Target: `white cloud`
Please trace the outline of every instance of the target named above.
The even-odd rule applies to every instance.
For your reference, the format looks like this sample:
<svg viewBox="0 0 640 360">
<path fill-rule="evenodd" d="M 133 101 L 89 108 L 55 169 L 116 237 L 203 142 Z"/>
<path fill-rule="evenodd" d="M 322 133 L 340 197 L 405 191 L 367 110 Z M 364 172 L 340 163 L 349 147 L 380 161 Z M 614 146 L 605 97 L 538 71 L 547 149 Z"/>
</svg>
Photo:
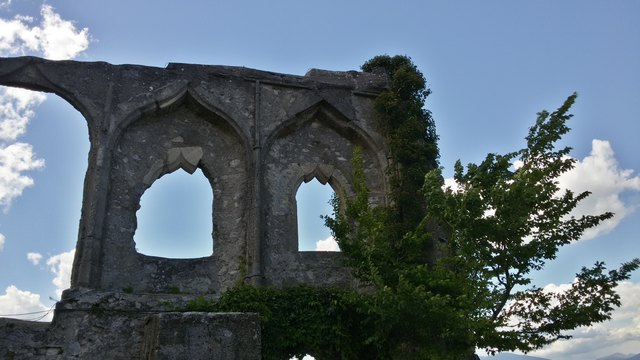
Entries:
<svg viewBox="0 0 640 360">
<path fill-rule="evenodd" d="M 590 327 L 581 327 L 570 333 L 573 339 L 558 341 L 541 350 L 535 351 L 531 355 L 555 359 L 578 360 L 589 358 L 597 358 L 618 352 L 623 353 L 638 353 L 640 348 L 640 295 L 640 283 L 624 282 L 618 286 L 617 290 L 621 296 L 622 306 L 614 311 L 611 320 L 603 323 L 596 324 Z M 569 284 L 556 285 L 550 284 L 544 290 L 564 289 L 570 286 Z"/>
<path fill-rule="evenodd" d="M 64 290 L 70 287 L 71 272 L 75 253 L 75 249 L 50 257 L 47 261 L 47 265 L 49 265 L 51 270 L 55 275 L 55 276 L 52 282 L 56 287 L 56 294 L 59 300 Z"/>
<path fill-rule="evenodd" d="M 27 291 L 19 290 L 15 285 L 11 285 L 5 289 L 5 295 L 0 295 L 0 317 L 8 317 L 32 320 L 51 321 L 53 315 L 52 312 L 47 314 L 43 311 L 48 311 L 50 308 L 41 303 L 41 295 Z M 63 290 L 69 288 L 71 271 L 75 249 L 50 257 L 47 261 L 51 271 L 55 276 L 52 282 L 56 287 L 56 295 L 60 298 Z M 37 253 L 30 253 L 26 256 L 30 259 L 34 258 L 41 261 L 42 255 Z"/>
<path fill-rule="evenodd" d="M 21 135 L 25 133 L 28 124 L 35 114 L 34 109 L 36 107 L 46 100 L 46 95 L 42 93 L 16 88 L 0 87 L 0 141 L 13 141 Z"/>
<path fill-rule="evenodd" d="M 77 29 L 73 22 L 61 18 L 50 5 L 44 4 L 41 8 L 41 23 L 32 27 L 33 17 L 17 16 L 9 20 L 0 18 L 0 52 L 3 56 L 10 55 L 21 55 L 31 52 L 42 52 L 46 58 L 57 60 L 73 58 L 88 48 L 90 40 L 88 28 Z"/>
<path fill-rule="evenodd" d="M 611 219 L 605 221 L 598 226 L 587 230 L 582 236 L 582 240 L 591 239 L 613 230 L 620 222 L 624 218 L 635 210 L 640 204 L 636 203 L 627 203 L 623 200 L 625 192 L 640 192 L 640 176 L 633 176 L 633 170 L 620 168 L 610 143 L 604 140 L 593 139 L 592 148 L 590 155 L 576 161 L 575 167 L 558 178 L 558 182 L 561 189 L 571 189 L 575 194 L 590 190 L 591 195 L 583 200 L 579 204 L 570 215 L 578 217 L 585 215 L 596 215 L 611 211 L 616 215 Z M 459 187 L 453 178 L 447 178 L 443 187 L 449 187 L 456 192 Z M 523 164 L 519 160 L 514 163 L 514 168 L 518 170 Z"/>
<path fill-rule="evenodd" d="M 42 168 L 44 165 L 44 160 L 35 158 L 32 145 L 24 143 L 15 143 L 4 147 L 0 144 L 0 206 L 4 207 L 5 213 L 9 209 L 13 200 L 21 195 L 24 189 L 33 185 L 33 179 L 23 174 L 23 172 Z"/>
<path fill-rule="evenodd" d="M 47 98 L 45 94 L 26 90 L 0 87 L 0 204 L 6 212 L 15 198 L 21 195 L 24 189 L 33 185 L 33 179 L 23 174 L 26 171 L 41 169 L 44 165 L 44 160 L 35 158 L 32 145 L 24 143 L 11 143 L 25 133 L 28 124 L 35 114 L 33 110 Z M 31 54 L 57 60 L 73 58 L 88 48 L 90 40 L 88 28 L 77 29 L 73 22 L 61 18 L 50 5 L 45 4 L 41 6 L 40 23 L 34 25 L 34 17 L 16 15 L 13 19 L 0 19 L 0 56 L 13 56 Z M 0 316 L 46 311 L 50 309 L 42 304 L 40 294 L 19 290 L 16 286 L 12 285 L 6 288 L 4 295 L 0 295 Z M 54 275 L 53 284 L 57 287 L 56 292 L 59 298 L 63 290 L 69 287 L 72 263 L 75 250 L 50 257 L 47 262 Z M 41 260 L 43 255 L 36 253 L 29 253 L 27 259 L 37 265 Z M 39 313 L 14 317 L 32 320 L 37 319 L 46 313 Z M 0 8 L 10 6 L 11 0 L 0 0 Z M 0 251 L 4 245 L 5 237 L 0 233 Z M 41 320 L 50 321 L 53 314 L 49 313 Z"/>
<path fill-rule="evenodd" d="M 35 158 L 32 146 L 24 143 L 17 143 L 9 144 L 25 133 L 29 122 L 35 114 L 34 109 L 46 99 L 46 94 L 20 89 L 0 87 L 0 204 L 6 213 L 10 207 L 13 200 L 21 195 L 24 189 L 33 185 L 33 179 L 22 172 L 43 168 L 44 160 Z M 87 49 L 90 41 L 87 28 L 77 29 L 73 22 L 61 18 L 50 5 L 43 4 L 40 13 L 41 17 L 39 25 L 32 25 L 35 20 L 31 17 L 18 15 L 11 19 L 0 19 L 0 56 L 23 55 L 28 53 L 43 54 L 46 58 L 57 59 L 70 59 Z M 0 6 L 10 6 L 11 1 L 0 2 Z"/>
<path fill-rule="evenodd" d="M 23 291 L 12 285 L 11 285 L 5 289 L 5 294 L 0 295 L 0 317 L 9 317 L 30 320 L 34 320 L 51 321 L 52 314 L 50 313 L 43 317 L 49 309 L 49 308 L 42 304 L 40 300 L 40 295 L 27 291 Z M 24 315 L 17 315 L 19 314 L 26 314 Z"/>
<path fill-rule="evenodd" d="M 89 42 L 88 28 L 78 30 L 72 22 L 61 18 L 49 4 L 41 6 L 41 23 L 32 27 L 33 17 L 17 16 L 9 20 L 0 18 L 0 56 L 23 55 L 29 53 L 42 54 L 47 58 L 59 60 L 73 58 L 88 48 Z M 0 88 L 0 141 L 12 141 L 25 132 L 27 124 L 34 114 L 33 109 L 46 99 L 46 94 L 20 89 Z"/>
<path fill-rule="evenodd" d="M 453 192 L 457 192 L 462 189 L 461 188 L 454 178 L 445 178 L 444 180 L 443 189 L 450 188 Z"/>
<path fill-rule="evenodd" d="M 86 27 L 81 30 L 77 30 L 73 22 L 63 19 L 55 12 L 51 6 L 44 4 L 41 9 L 42 21 L 42 29 L 39 34 L 41 47 L 45 57 L 56 60 L 73 58 L 88 48 L 89 42 L 89 33 Z"/>
<path fill-rule="evenodd" d="M 34 252 L 29 252 L 27 255 L 27 259 L 34 265 L 38 265 L 43 257 L 42 254 Z"/>
<path fill-rule="evenodd" d="M 28 51 L 37 51 L 37 44 L 34 40 L 33 29 L 29 27 L 29 24 L 33 19 L 29 17 L 17 16 L 12 19 L 0 19 L 0 52 L 3 56 L 12 55 L 21 55 Z"/>
<path fill-rule="evenodd" d="M 559 179 L 559 185 L 563 188 L 569 189 L 577 193 L 587 190 L 593 192 L 590 196 L 581 202 L 572 214 L 576 216 L 585 215 L 595 215 L 609 211 L 614 212 L 615 216 L 595 228 L 590 229 L 585 232 L 582 239 L 590 239 L 610 231 L 618 225 L 622 219 L 631 213 L 640 204 L 627 204 L 623 199 L 623 192 L 640 192 L 640 176 L 633 176 L 633 170 L 621 169 L 614 155 L 614 151 L 608 141 L 593 139 L 591 154 L 583 159 L 577 161 L 574 169 L 562 175 Z"/>
<path fill-rule="evenodd" d="M 332 251 L 336 252 L 340 251 L 338 244 L 332 236 L 331 236 L 326 239 L 317 241 L 315 251 Z"/>
</svg>

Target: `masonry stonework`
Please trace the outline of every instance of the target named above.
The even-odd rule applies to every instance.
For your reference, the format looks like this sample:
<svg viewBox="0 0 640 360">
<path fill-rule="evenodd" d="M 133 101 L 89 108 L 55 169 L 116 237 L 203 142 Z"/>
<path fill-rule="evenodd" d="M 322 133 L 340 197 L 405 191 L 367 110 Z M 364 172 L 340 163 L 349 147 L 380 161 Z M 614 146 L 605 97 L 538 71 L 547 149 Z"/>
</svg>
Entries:
<svg viewBox="0 0 640 360">
<path fill-rule="evenodd" d="M 384 74 L 311 70 L 304 76 L 286 75 L 238 67 L 179 64 L 171 63 L 165 68 L 95 62 L 53 61 L 32 57 L 0 58 L 0 84 L 55 93 L 73 105 L 87 120 L 90 144 L 80 223 L 70 289 L 64 293 L 51 325 L 0 319 L 0 357 L 61 359 L 74 358 L 126 358 L 161 359 L 190 353 L 189 359 L 206 358 L 208 353 L 219 359 L 259 359 L 260 337 L 256 314 L 171 313 L 166 304 L 184 304 L 197 295 L 216 297 L 237 282 L 276 286 L 303 284 L 315 286 L 352 286 L 352 278 L 340 262 L 340 253 L 308 252 L 298 251 L 295 195 L 300 184 L 315 179 L 332 187 L 340 197 L 352 193 L 351 157 L 356 146 L 361 148 L 372 203 L 384 203 L 387 192 L 387 150 L 373 123 L 373 101 L 388 84 Z M 211 256 L 193 259 L 167 259 L 137 253 L 134 239 L 141 196 L 158 178 L 178 170 L 191 173 L 200 168 L 213 190 Z M 210 344 L 199 354 L 193 339 Z"/>
</svg>

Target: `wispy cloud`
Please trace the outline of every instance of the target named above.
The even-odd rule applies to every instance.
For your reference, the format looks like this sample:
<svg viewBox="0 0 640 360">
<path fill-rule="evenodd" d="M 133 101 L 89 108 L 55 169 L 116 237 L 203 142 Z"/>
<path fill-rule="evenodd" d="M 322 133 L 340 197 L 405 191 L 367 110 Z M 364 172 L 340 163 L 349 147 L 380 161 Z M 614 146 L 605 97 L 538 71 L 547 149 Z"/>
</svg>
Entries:
<svg viewBox="0 0 640 360">
<path fill-rule="evenodd" d="M 29 53 L 41 53 L 47 58 L 56 60 L 69 59 L 73 58 L 88 48 L 90 41 L 89 28 L 78 29 L 72 21 L 62 19 L 55 11 L 52 6 L 46 4 L 41 6 L 41 14 L 40 24 L 32 25 L 34 18 L 29 16 L 17 16 L 12 19 L 0 19 L 0 53 L 4 55 L 23 55 Z"/>
<path fill-rule="evenodd" d="M 611 219 L 605 221 L 598 226 L 587 230 L 583 235 L 581 240 L 591 239 L 611 231 L 628 215 L 632 213 L 640 204 L 632 202 L 625 201 L 625 193 L 640 192 L 640 176 L 634 176 L 634 171 L 629 169 L 621 169 L 616 158 L 612 147 L 609 141 L 594 139 L 592 143 L 592 149 L 590 154 L 582 159 L 576 159 L 575 168 L 559 177 L 558 182 L 561 189 L 568 189 L 576 193 L 580 193 L 584 191 L 590 191 L 591 195 L 582 201 L 569 215 L 579 217 L 583 215 L 596 215 L 606 212 L 612 212 L 616 215 Z M 448 187 L 457 192 L 460 188 L 453 178 L 447 178 L 443 187 Z M 518 160 L 513 167 L 518 168 L 523 165 Z"/>
<path fill-rule="evenodd" d="M 576 162 L 576 166 L 573 170 L 562 175 L 559 179 L 559 185 L 563 188 L 569 189 L 575 192 L 592 191 L 591 195 L 580 203 L 578 207 L 571 214 L 577 216 L 589 214 L 594 215 L 609 211 L 614 212 L 616 216 L 604 222 L 599 226 L 586 231 L 582 239 L 591 239 L 608 232 L 615 228 L 621 220 L 634 211 L 640 204 L 625 202 L 623 194 L 627 192 L 640 192 L 640 176 L 633 176 L 633 170 L 621 169 L 617 161 L 611 144 L 607 141 L 595 139 L 592 142 L 592 149 L 590 155 Z"/>
<path fill-rule="evenodd" d="M 34 265 L 38 265 L 43 257 L 42 254 L 35 252 L 31 252 L 27 253 L 27 259 Z"/>
<path fill-rule="evenodd" d="M 49 308 L 42 304 L 39 294 L 33 293 L 29 291 L 25 291 L 18 289 L 15 285 L 10 285 L 5 289 L 5 293 L 0 296 L 0 316 L 31 320 L 39 319 L 43 321 L 51 321 L 52 314 L 48 314 L 45 318 L 40 319 L 46 312 Z"/>
<path fill-rule="evenodd" d="M 3 147 L 0 146 L 0 204 L 7 213 L 14 199 L 20 196 L 27 187 L 33 186 L 34 182 L 32 178 L 23 174 L 26 171 L 38 169 L 44 167 L 44 160 L 36 158 L 31 145 L 24 143 L 16 143 Z"/>
<path fill-rule="evenodd" d="M 4 207 L 5 212 L 9 210 L 14 199 L 21 195 L 25 188 L 33 185 L 33 179 L 23 174 L 26 171 L 38 169 L 44 167 L 44 160 L 36 158 L 33 152 L 33 148 L 30 144 L 20 143 L 16 143 L 5 147 L 0 147 L 0 206 Z"/>
<path fill-rule="evenodd" d="M 315 251 L 330 251 L 339 252 L 340 250 L 338 244 L 335 239 L 331 236 L 323 240 L 319 240 L 316 242 L 316 246 Z"/>
<path fill-rule="evenodd" d="M 35 114 L 35 110 L 46 98 L 46 94 L 19 89 L 0 87 L 0 207 L 7 211 L 15 199 L 22 195 L 25 188 L 33 186 L 34 180 L 24 173 L 44 167 L 44 160 L 36 158 L 32 145 L 15 141 L 27 131 L 27 126 Z M 72 21 L 65 20 L 49 5 L 45 4 L 41 6 L 39 22 L 30 16 L 16 16 L 11 19 L 0 19 L 0 56 L 35 55 L 57 60 L 74 58 L 88 48 L 90 41 L 88 28 L 79 29 Z M 0 315 L 21 314 L 49 310 L 42 302 L 39 294 L 18 289 L 15 285 L 10 285 L 0 297 Z M 56 287 L 56 293 L 59 299 L 63 290 L 69 287 L 72 264 L 75 250 L 49 257 L 47 264 L 54 275 L 53 283 Z M 42 259 L 41 253 L 28 253 L 26 258 L 36 266 Z M 27 319 L 37 319 L 41 313 L 22 316 L 12 316 Z M 11 0 L 0 1 L 0 7 L 6 7 L 11 4 Z M 0 234 L 0 251 L 5 241 L 4 235 Z M 51 313 L 41 320 L 51 321 Z"/>
<path fill-rule="evenodd" d="M 44 167 L 44 160 L 37 158 L 30 144 L 15 142 L 17 138 L 25 133 L 29 122 L 35 116 L 35 110 L 46 98 L 46 94 L 20 89 L 0 87 L 0 206 L 7 212 L 13 201 L 23 193 L 24 189 L 34 185 L 33 179 L 24 173 Z M 90 39 L 87 27 L 79 30 L 73 22 L 61 18 L 50 5 L 45 4 L 41 7 L 39 23 L 34 25 L 34 17 L 17 15 L 11 19 L 0 19 L 0 56 L 6 56 L 30 54 L 41 55 L 53 59 L 71 59 L 87 49 Z M 9 5 L 11 1 L 6 1 L 2 4 Z"/>
<path fill-rule="evenodd" d="M 640 283 L 628 282 L 622 282 L 617 289 L 621 297 L 622 306 L 614 312 L 611 320 L 588 327 L 581 327 L 571 332 L 572 339 L 558 341 L 541 350 L 535 351 L 532 355 L 555 359 L 577 360 L 592 359 L 618 352 L 625 353 L 638 353 L 640 348 L 640 295 Z M 544 288 L 549 291 L 559 290 L 567 288 L 570 284 L 557 285 L 551 284 Z"/>
<path fill-rule="evenodd" d="M 51 313 L 45 314 L 50 308 L 44 305 L 41 300 L 41 295 L 33 292 L 18 289 L 15 285 L 10 285 L 0 297 L 0 317 L 8 317 L 31 320 L 51 321 L 52 317 Z M 62 291 L 69 288 L 71 272 L 75 249 L 49 257 L 46 263 L 54 277 L 52 282 L 56 287 L 56 294 L 59 300 L 62 294 Z M 42 258 L 42 254 L 35 252 L 31 252 L 27 254 L 27 259 L 35 265 L 39 264 Z"/>
<path fill-rule="evenodd" d="M 50 257 L 47 261 L 47 265 L 50 265 L 50 270 L 55 276 L 52 281 L 56 288 L 56 295 L 60 300 L 63 290 L 70 288 L 70 281 L 75 249 Z"/>
<path fill-rule="evenodd" d="M 0 56 L 10 56 L 30 54 L 43 55 L 48 58 L 57 60 L 73 58 L 88 48 L 90 38 L 87 28 L 77 29 L 73 22 L 62 19 L 51 6 L 46 4 L 41 7 L 41 15 L 40 24 L 31 26 L 34 21 L 33 17 L 19 15 L 11 19 L 0 19 Z M 13 141 L 25 132 L 27 125 L 34 115 L 34 109 L 46 99 L 46 94 L 20 89 L 0 87 L 0 142 Z"/>
<path fill-rule="evenodd" d="M 44 53 L 45 57 L 56 60 L 73 58 L 88 48 L 90 40 L 88 27 L 78 30 L 72 21 L 64 20 L 48 5 L 43 5 L 41 9 L 42 21 L 42 25 L 40 33 L 40 40 L 41 48 Z"/>
<path fill-rule="evenodd" d="M 34 109 L 39 105 L 46 100 L 46 95 L 42 93 L 16 88 L 0 87 L 0 142 L 14 141 L 26 132 L 27 126 L 30 121 L 35 115 Z"/>
</svg>

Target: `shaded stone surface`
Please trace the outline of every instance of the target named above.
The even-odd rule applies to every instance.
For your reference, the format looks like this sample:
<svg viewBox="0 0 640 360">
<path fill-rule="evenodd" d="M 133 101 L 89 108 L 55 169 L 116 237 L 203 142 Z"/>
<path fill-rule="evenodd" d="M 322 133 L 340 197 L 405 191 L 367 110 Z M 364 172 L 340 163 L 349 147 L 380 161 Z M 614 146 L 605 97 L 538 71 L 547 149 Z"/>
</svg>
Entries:
<svg viewBox="0 0 640 360">
<path fill-rule="evenodd" d="M 296 192 L 300 184 L 316 178 L 323 184 L 329 184 L 340 197 L 353 192 L 351 156 L 356 145 L 362 149 L 366 179 L 373 205 L 387 202 L 387 149 L 373 125 L 373 100 L 388 85 L 386 75 L 311 69 L 304 77 L 237 67 L 183 64 L 170 64 L 165 68 L 95 62 L 54 61 L 33 57 L 0 58 L 0 84 L 55 93 L 73 105 L 87 120 L 90 149 L 71 284 L 56 307 L 54 320 L 50 325 L 0 318 L 0 359 L 258 359 L 260 355 L 260 328 L 256 314 L 219 314 L 174 312 L 201 293 L 214 298 L 239 281 L 274 286 L 301 284 L 317 286 L 353 286 L 352 276 L 340 263 L 340 253 L 298 252 Z M 142 255 L 135 250 L 136 215 L 142 194 L 159 178 L 174 171 L 194 172 L 198 167 L 208 179 L 214 193 L 212 256 L 194 259 L 171 259 Z"/>
<path fill-rule="evenodd" d="M 223 314 L 215 313 L 207 314 L 186 312 L 188 313 L 163 313 L 147 318 L 144 329 L 143 353 L 141 358 L 150 360 L 207 359 L 226 359 L 230 360 L 239 359 L 261 359 L 259 343 L 260 339 L 260 329 L 256 315 L 250 314 Z"/>
<path fill-rule="evenodd" d="M 56 306 L 55 316 L 52 323 L 42 323 L 0 318 L 0 359 L 146 359 L 260 359 L 261 340 L 258 314 L 240 313 L 179 312 L 196 296 L 175 294 L 153 295 L 117 293 L 83 289 L 65 291 L 62 299 Z"/>
<path fill-rule="evenodd" d="M 85 183 L 82 212 L 71 286 L 113 291 L 129 288 L 141 293 L 163 293 L 173 288 L 188 293 L 220 293 L 238 281 L 249 280 L 255 283 L 279 286 L 287 284 L 348 285 L 352 280 L 337 261 L 339 254 L 306 254 L 298 252 L 295 195 L 300 183 L 315 178 L 331 185 L 338 195 L 352 192 L 351 156 L 355 146 L 361 146 L 372 203 L 385 203 L 387 157 L 386 148 L 373 123 L 373 103 L 375 96 L 387 86 L 386 75 L 312 69 L 303 77 L 237 67 L 181 64 L 170 64 L 165 68 L 130 65 L 113 65 L 102 62 L 51 61 L 34 57 L 0 58 L 0 84 L 56 93 L 74 106 L 86 118 L 91 145 Z M 191 173 L 201 168 L 211 184 L 214 196 L 212 255 L 206 258 L 182 260 L 146 256 L 136 252 L 133 237 L 137 228 L 136 215 L 142 194 L 161 176 L 181 169 Z"/>
</svg>

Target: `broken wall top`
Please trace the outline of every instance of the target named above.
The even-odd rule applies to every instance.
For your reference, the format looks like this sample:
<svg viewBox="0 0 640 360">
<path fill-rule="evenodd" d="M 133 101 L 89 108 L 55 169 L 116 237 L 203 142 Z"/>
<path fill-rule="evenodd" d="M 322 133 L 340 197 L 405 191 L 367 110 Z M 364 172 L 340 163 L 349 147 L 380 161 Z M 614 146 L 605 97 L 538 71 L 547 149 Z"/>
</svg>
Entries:
<svg viewBox="0 0 640 360">
<path fill-rule="evenodd" d="M 100 122 L 99 115 L 108 112 L 112 113 L 110 117 L 117 118 L 119 114 L 138 110 L 144 112 L 153 110 L 158 107 L 167 106 L 187 90 L 202 90 L 208 84 L 220 85 L 224 83 L 232 83 L 237 86 L 242 82 L 249 83 L 261 82 L 266 85 L 313 90 L 323 100 L 342 110 L 347 117 L 355 118 L 336 91 L 343 90 L 374 96 L 387 87 L 387 77 L 383 74 L 366 73 L 354 71 L 343 72 L 312 69 L 304 76 L 290 75 L 258 70 L 242 67 L 170 63 L 164 68 L 136 65 L 114 65 L 103 62 L 55 61 L 34 57 L 16 57 L 14 58 L 0 58 L 0 84 L 8 86 L 22 87 L 33 90 L 56 93 L 77 108 L 88 120 Z M 98 124 L 108 128 L 117 124 Z"/>
<path fill-rule="evenodd" d="M 300 184 L 315 179 L 332 187 L 340 197 L 353 191 L 351 157 L 356 146 L 361 148 L 372 203 L 384 203 L 388 192 L 386 145 L 375 127 L 373 104 L 377 95 L 386 88 L 388 79 L 385 75 L 352 71 L 338 72 L 312 69 L 304 76 L 288 75 L 237 67 L 171 63 L 165 68 L 130 65 L 113 65 L 102 62 L 52 61 L 34 57 L 0 58 L 0 84 L 56 93 L 74 106 L 87 120 L 91 145 L 85 183 L 82 211 L 71 286 L 103 290 L 132 289 L 136 292 L 161 293 L 177 288 L 186 293 L 218 293 L 241 280 L 280 286 L 290 284 L 349 285 L 351 277 L 339 262 L 340 254 L 298 251 L 295 195 Z M 133 238 L 137 225 L 136 215 L 142 194 L 160 177 L 181 169 L 191 173 L 200 167 L 211 185 L 214 196 L 212 256 L 193 259 L 169 259 L 143 255 L 137 252 Z"/>
</svg>

